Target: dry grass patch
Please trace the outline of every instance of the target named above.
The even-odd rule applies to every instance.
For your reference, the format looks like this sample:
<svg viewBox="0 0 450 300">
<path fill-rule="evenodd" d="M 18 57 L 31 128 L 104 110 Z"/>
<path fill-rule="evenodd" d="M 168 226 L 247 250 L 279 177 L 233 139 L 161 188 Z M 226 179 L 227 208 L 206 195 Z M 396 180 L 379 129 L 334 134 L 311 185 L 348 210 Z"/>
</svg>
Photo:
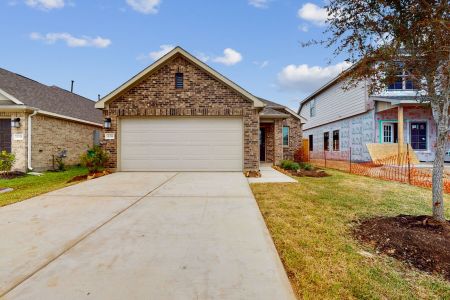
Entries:
<svg viewBox="0 0 450 300">
<path fill-rule="evenodd" d="M 299 298 L 314 299 L 359 298 L 357 299 L 450 299 L 450 283 L 441 277 L 416 270 L 392 258 L 377 254 L 371 249 L 358 243 L 352 236 L 352 230 L 356 221 L 373 216 L 394 216 L 400 214 L 410 214 L 414 215 L 429 214 L 431 210 L 431 191 L 421 188 L 328 170 L 334 176 L 323 178 L 298 178 L 298 184 L 253 184 L 252 188 L 266 222 L 295 291 Z M 450 197 L 446 197 L 446 215 L 450 218 Z M 373 256 L 361 254 L 361 250 L 372 252 Z"/>
</svg>

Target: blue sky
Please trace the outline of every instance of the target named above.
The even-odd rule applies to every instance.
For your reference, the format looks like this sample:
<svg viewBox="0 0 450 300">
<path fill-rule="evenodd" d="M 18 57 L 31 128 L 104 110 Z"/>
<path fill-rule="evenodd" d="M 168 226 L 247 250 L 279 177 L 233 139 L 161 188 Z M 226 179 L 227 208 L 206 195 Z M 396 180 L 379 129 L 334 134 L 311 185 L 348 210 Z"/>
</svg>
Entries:
<svg viewBox="0 0 450 300">
<path fill-rule="evenodd" d="M 13 71 L 49 85 L 55 85 L 69 89 L 71 79 L 75 80 L 75 92 L 95 100 L 98 94 L 104 96 L 147 66 L 166 50 L 178 45 L 202 59 L 212 67 L 254 94 L 289 106 L 296 109 L 301 99 L 337 74 L 346 65 L 338 59 L 333 59 L 330 49 L 319 47 L 302 48 L 300 42 L 315 38 L 321 38 L 324 29 L 323 22 L 326 17 L 321 1 L 268 0 L 82 0 L 2 0 L 0 6 L 0 32 L 4 42 L 0 50 L 0 67 Z"/>
</svg>

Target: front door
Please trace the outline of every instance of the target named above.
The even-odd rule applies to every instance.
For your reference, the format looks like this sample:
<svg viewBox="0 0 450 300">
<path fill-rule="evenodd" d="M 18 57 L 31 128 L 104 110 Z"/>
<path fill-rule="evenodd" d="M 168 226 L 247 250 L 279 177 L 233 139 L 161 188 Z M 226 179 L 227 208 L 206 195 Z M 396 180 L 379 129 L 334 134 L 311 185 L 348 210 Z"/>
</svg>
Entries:
<svg viewBox="0 0 450 300">
<path fill-rule="evenodd" d="M 265 137 L 265 128 L 260 128 L 259 132 L 260 150 L 260 161 L 264 161 L 266 160 Z"/>
<path fill-rule="evenodd" d="M 9 119 L 0 119 L 0 151 L 7 151 L 9 154 L 11 151 L 11 120 Z"/>
</svg>

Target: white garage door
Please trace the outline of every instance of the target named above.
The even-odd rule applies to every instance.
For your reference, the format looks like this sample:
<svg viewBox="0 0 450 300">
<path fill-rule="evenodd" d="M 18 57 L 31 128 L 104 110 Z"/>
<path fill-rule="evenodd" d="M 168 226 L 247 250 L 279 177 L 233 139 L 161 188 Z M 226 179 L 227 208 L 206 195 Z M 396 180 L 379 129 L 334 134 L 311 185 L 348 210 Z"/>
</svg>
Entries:
<svg viewBox="0 0 450 300">
<path fill-rule="evenodd" d="M 125 119 L 121 120 L 121 130 L 120 134 L 121 146 L 120 151 L 121 163 L 120 167 L 122 171 L 241 171 L 243 167 L 243 126 L 241 118 L 179 117 L 167 117 L 163 118 L 153 118 Z"/>
</svg>

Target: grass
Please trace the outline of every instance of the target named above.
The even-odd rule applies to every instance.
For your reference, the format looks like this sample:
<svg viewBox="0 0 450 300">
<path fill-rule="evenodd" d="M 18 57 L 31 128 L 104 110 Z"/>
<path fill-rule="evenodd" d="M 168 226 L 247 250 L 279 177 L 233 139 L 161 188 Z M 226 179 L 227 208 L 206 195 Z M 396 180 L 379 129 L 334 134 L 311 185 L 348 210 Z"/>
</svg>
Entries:
<svg viewBox="0 0 450 300">
<path fill-rule="evenodd" d="M 252 189 L 294 289 L 300 299 L 450 299 L 450 283 L 439 276 L 433 275 L 414 269 L 395 259 L 382 255 L 377 255 L 372 249 L 360 244 L 352 238 L 352 228 L 357 220 L 374 216 L 394 216 L 400 214 L 409 214 L 418 215 L 431 213 L 431 194 L 429 190 L 393 182 L 388 182 L 349 174 L 331 170 L 326 170 L 333 176 L 322 178 L 298 178 L 299 182 L 291 184 L 253 184 Z M 447 194 L 445 202 L 446 208 L 446 217 L 450 218 L 450 198 Z M 361 250 L 368 251 L 376 255 L 370 259 L 360 254 Z"/>
<path fill-rule="evenodd" d="M 0 179 L 0 187 L 6 188 L 6 187 L 15 189 L 14 191 L 2 194 L 0 194 L 0 207 L 25 200 L 32 197 L 58 189 L 70 185 L 66 182 L 74 177 L 80 175 L 84 175 L 88 173 L 87 168 L 78 167 L 74 167 L 62 172 L 45 172 L 43 176 L 35 176 L 27 175 L 23 177 L 12 179 Z"/>
</svg>

